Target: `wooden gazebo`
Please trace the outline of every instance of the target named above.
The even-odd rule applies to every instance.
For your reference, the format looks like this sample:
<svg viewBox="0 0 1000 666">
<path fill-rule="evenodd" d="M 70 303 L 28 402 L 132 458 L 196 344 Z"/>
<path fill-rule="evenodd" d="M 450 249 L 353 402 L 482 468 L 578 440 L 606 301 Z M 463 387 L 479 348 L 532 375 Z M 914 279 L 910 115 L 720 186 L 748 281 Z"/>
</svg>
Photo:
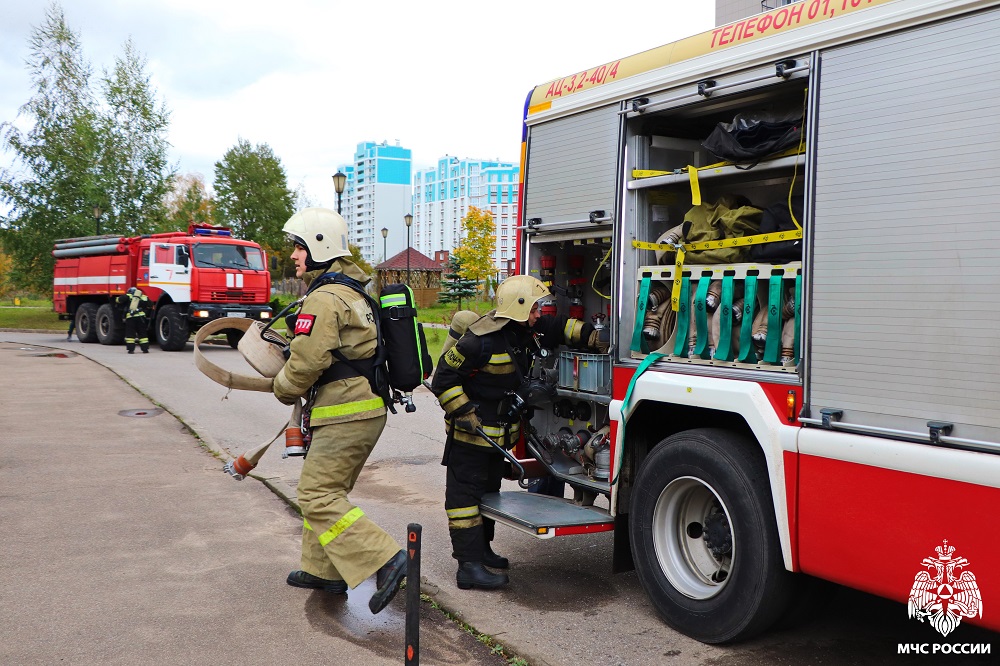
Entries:
<svg viewBox="0 0 1000 666">
<path fill-rule="evenodd" d="M 439 263 L 414 249 L 409 248 L 374 267 L 376 286 L 379 291 L 384 284 L 401 283 L 407 283 L 407 256 L 409 256 L 409 285 L 413 292 L 418 307 L 426 307 L 436 302 L 440 291 L 443 268 Z"/>
</svg>

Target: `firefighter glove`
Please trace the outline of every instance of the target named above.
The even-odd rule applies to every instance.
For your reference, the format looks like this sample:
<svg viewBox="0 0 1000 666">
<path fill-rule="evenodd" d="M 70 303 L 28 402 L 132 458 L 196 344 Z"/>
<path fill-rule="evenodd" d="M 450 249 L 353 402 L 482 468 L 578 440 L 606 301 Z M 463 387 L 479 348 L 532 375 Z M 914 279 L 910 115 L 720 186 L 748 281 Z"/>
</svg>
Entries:
<svg viewBox="0 0 1000 666">
<path fill-rule="evenodd" d="M 474 409 L 472 409 L 460 415 L 455 416 L 453 419 L 453 424 L 468 432 L 476 432 L 478 428 L 482 427 L 482 422 Z"/>
<path fill-rule="evenodd" d="M 594 349 L 600 353 L 606 353 L 609 351 L 610 343 L 610 329 L 607 327 L 596 329 L 590 334 L 587 345 L 590 349 Z"/>
</svg>

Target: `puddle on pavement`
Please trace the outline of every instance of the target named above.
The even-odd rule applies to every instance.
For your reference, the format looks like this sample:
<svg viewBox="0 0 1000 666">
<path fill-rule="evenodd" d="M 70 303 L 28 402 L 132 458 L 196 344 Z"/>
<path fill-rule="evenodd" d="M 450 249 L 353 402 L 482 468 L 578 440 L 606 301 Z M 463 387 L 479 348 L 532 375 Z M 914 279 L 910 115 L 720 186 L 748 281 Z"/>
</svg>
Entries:
<svg viewBox="0 0 1000 666">
<path fill-rule="evenodd" d="M 339 595 L 318 591 L 311 592 L 305 602 L 305 614 L 312 628 L 332 637 L 339 638 L 382 658 L 402 660 L 405 636 L 405 589 L 400 590 L 387 608 L 377 615 L 372 615 L 368 607 L 368 601 L 375 588 L 373 577 L 345 595 Z M 420 606 L 420 658 L 422 663 L 437 664 L 504 665 L 507 661 L 490 653 L 490 648 L 464 632 L 428 603 L 422 602 Z"/>
</svg>

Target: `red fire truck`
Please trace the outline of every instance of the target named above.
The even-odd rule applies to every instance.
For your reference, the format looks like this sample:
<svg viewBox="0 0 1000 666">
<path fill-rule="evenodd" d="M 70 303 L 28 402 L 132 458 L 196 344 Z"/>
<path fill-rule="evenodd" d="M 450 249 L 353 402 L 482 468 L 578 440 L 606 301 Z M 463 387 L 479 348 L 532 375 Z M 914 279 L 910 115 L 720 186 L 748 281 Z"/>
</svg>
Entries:
<svg viewBox="0 0 1000 666">
<path fill-rule="evenodd" d="M 183 350 L 191 333 L 208 322 L 221 317 L 246 317 L 262 320 L 270 319 L 272 312 L 269 303 L 271 284 L 264 251 L 256 243 L 232 238 L 229 228 L 193 223 L 186 232 L 173 232 L 134 237 L 104 235 L 58 240 L 53 250 L 56 259 L 53 286 L 54 309 L 64 320 L 75 316 L 77 337 L 83 342 L 98 342 L 108 345 L 124 342 L 123 314 L 116 304 L 116 298 L 132 287 L 139 287 L 155 305 L 151 319 L 158 345 L 165 351 Z M 235 347 L 239 340 L 240 331 L 227 331 L 228 342 Z"/>
<path fill-rule="evenodd" d="M 536 86 L 525 102 L 519 210 L 518 269 L 552 286 L 552 310 L 612 325 L 612 353 L 605 355 L 563 351 L 541 362 L 540 379 L 555 383 L 555 399 L 532 405 L 529 436 L 517 451 L 529 477 L 550 474 L 572 486 L 573 501 L 515 491 L 486 496 L 482 514 L 540 538 L 613 530 L 616 569 L 635 568 L 650 599 L 667 624 L 706 643 L 737 641 L 765 630 L 830 581 L 900 601 L 900 611 L 945 635 L 962 621 L 1000 630 L 1000 531 L 990 527 L 992 509 L 1000 505 L 1000 312 L 991 299 L 1000 277 L 1000 138 L 994 118 L 1000 91 L 1000 3 L 969 0 L 804 0 L 680 41 Z M 710 134 L 762 112 L 797 117 L 798 138 L 792 148 L 754 160 L 721 161 L 703 147 Z M 687 234 L 722 209 L 788 210 L 795 225 L 770 235 L 753 229 L 694 242 Z M 745 253 L 706 263 L 710 249 L 763 247 L 779 235 L 795 252 L 781 261 L 760 261 Z"/>
</svg>

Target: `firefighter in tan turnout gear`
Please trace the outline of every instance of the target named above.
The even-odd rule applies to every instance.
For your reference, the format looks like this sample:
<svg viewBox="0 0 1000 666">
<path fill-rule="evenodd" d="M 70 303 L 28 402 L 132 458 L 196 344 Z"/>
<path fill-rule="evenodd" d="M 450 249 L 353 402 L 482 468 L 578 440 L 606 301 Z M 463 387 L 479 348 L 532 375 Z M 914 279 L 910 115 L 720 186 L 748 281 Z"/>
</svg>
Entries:
<svg viewBox="0 0 1000 666">
<path fill-rule="evenodd" d="M 513 446 L 519 438 L 519 423 L 507 425 L 500 421 L 499 404 L 508 391 L 516 391 L 529 373 L 532 359 L 540 347 L 554 348 L 562 343 L 607 351 L 607 329 L 599 331 L 589 324 L 563 316 L 538 315 L 538 300 L 551 294 L 542 282 L 530 276 L 520 275 L 507 278 L 497 288 L 495 310 L 474 321 L 456 342 L 447 341 L 430 387 L 444 410 L 448 436 L 443 462 L 447 466 L 445 504 L 454 557 L 459 563 L 456 579 L 460 589 L 492 589 L 508 584 L 508 576 L 485 568 L 508 569 L 509 561 L 492 551 L 495 523 L 479 514 L 479 504 L 485 493 L 498 491 L 504 471 L 504 457 L 476 432 L 480 426 L 489 437 L 505 448 Z"/>
<path fill-rule="evenodd" d="M 373 312 L 365 298 L 349 286 L 334 282 L 337 273 L 365 284 L 370 278 L 349 259 L 346 222 L 335 212 L 320 208 L 306 208 L 291 217 L 283 228 L 294 244 L 295 273 L 310 286 L 294 325 L 289 358 L 272 383 L 275 396 L 286 405 L 305 397 L 312 436 L 296 492 L 304 520 L 300 569 L 288 574 L 288 585 L 344 593 L 375 573 L 377 588 L 369 603 L 370 610 L 377 614 L 391 601 L 405 575 L 406 555 L 394 539 L 347 499 L 386 422 L 386 405 L 361 371 L 377 350 L 377 331 Z"/>
</svg>

